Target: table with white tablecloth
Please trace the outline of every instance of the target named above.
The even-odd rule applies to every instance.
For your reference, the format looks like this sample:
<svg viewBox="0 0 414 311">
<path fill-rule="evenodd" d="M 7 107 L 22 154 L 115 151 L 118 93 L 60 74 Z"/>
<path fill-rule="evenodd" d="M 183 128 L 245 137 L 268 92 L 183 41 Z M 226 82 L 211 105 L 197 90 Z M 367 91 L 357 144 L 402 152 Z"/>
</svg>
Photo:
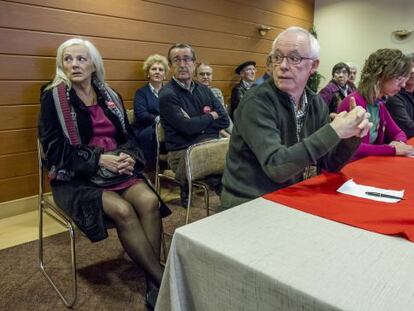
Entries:
<svg viewBox="0 0 414 311">
<path fill-rule="evenodd" d="M 262 198 L 254 200 L 231 209 L 177 229 L 174 235 L 157 303 L 156 310 L 189 310 L 193 311 L 212 310 L 358 310 L 369 311 L 414 310 L 414 244 L 402 238 L 383 235 L 367 231 L 302 212 Z"/>
</svg>

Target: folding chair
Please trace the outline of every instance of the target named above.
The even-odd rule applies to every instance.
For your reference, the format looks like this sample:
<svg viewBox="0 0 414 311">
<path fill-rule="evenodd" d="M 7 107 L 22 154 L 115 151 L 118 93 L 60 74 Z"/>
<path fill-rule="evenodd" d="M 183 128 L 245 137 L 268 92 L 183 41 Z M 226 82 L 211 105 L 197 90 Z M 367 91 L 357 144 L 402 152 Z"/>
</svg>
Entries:
<svg viewBox="0 0 414 311">
<path fill-rule="evenodd" d="M 210 207 L 209 204 L 209 187 L 206 178 L 212 175 L 221 175 L 223 174 L 226 157 L 229 145 L 229 138 L 223 138 L 206 141 L 192 145 L 187 149 L 185 157 L 186 167 L 186 174 L 188 183 L 189 191 L 188 203 L 186 215 L 186 225 L 189 221 L 190 212 L 192 200 L 192 187 L 195 186 L 203 189 L 204 195 L 204 200 L 207 216 L 209 216 Z"/>
<path fill-rule="evenodd" d="M 76 259 L 75 236 L 75 230 L 76 226 L 69 216 L 66 215 L 55 203 L 51 194 L 45 195 L 44 192 L 44 182 L 46 170 L 43 165 L 43 153 L 41 145 L 38 139 L 37 143 L 38 151 L 39 173 L 39 254 L 39 263 L 43 274 L 57 293 L 66 306 L 70 308 L 76 303 L 77 297 L 77 270 Z M 44 249 L 43 245 L 44 241 L 43 230 L 43 217 L 45 213 L 54 220 L 67 228 L 70 237 L 71 257 L 71 291 L 70 295 L 65 296 L 62 291 L 57 285 L 50 275 L 47 273 L 44 260 Z M 167 255 L 165 241 L 162 235 L 163 259 L 161 261 L 162 265 L 166 260 Z M 108 228 L 114 227 L 114 223 L 108 222 Z"/>
<path fill-rule="evenodd" d="M 71 219 L 56 205 L 51 194 L 45 195 L 44 192 L 44 184 L 45 170 L 43 164 L 43 154 L 41 144 L 37 140 L 39 169 L 39 199 L 38 203 L 39 205 L 39 262 L 41 270 L 43 274 L 57 293 L 67 307 L 70 308 L 74 305 L 77 299 L 77 283 L 76 262 L 75 239 L 75 225 Z M 43 217 L 45 213 L 54 220 L 67 228 L 70 237 L 71 257 L 71 295 L 67 296 L 64 295 L 61 290 L 52 279 L 50 275 L 47 273 L 43 257 L 44 253 L 43 242 Z"/>
<path fill-rule="evenodd" d="M 185 157 L 187 178 L 189 187 L 189 197 L 186 214 L 185 224 L 188 225 L 192 200 L 192 188 L 195 187 L 202 189 L 204 194 L 204 200 L 207 217 L 209 214 L 209 198 L 208 187 L 204 179 L 206 176 L 217 174 L 222 174 L 224 168 L 225 158 L 228 148 L 229 138 L 224 138 L 222 139 L 216 139 L 195 144 L 188 147 Z M 162 152 L 164 141 L 165 143 L 164 131 L 159 121 L 156 125 L 157 153 L 155 183 L 156 189 L 159 193 L 161 189 L 160 183 L 161 179 L 166 179 L 174 182 L 180 184 L 175 178 L 174 172 L 170 169 L 162 169 L 161 165 L 167 166 L 167 152 Z M 214 161 L 209 164 L 205 162 L 210 162 Z"/>
<path fill-rule="evenodd" d="M 126 110 L 127 116 L 127 118 L 130 125 L 133 125 L 135 121 L 135 117 L 134 110 L 132 109 L 128 109 Z"/>
<path fill-rule="evenodd" d="M 160 182 L 161 178 L 167 179 L 178 184 L 180 183 L 175 179 L 175 174 L 172 170 L 168 168 L 164 169 L 160 166 L 168 167 L 167 160 L 167 153 L 165 150 L 165 136 L 163 128 L 159 120 L 156 124 L 156 139 L 157 147 L 156 160 L 155 183 L 155 188 L 159 194 L 161 189 Z"/>
</svg>

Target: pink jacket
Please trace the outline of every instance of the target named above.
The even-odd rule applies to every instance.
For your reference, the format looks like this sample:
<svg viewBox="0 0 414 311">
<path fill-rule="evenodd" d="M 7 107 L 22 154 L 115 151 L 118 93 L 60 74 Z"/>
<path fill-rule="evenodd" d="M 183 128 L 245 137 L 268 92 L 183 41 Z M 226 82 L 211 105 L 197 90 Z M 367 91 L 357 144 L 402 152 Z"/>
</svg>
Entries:
<svg viewBox="0 0 414 311">
<path fill-rule="evenodd" d="M 354 156 L 353 160 L 355 160 L 370 155 L 395 155 L 395 148 L 387 144 L 392 141 L 399 141 L 406 142 L 407 138 L 404 132 L 399 128 L 390 115 L 383 102 L 379 103 L 379 115 L 380 119 L 378 129 L 378 136 L 374 145 L 369 142 L 369 134 L 362 138 L 362 141 Z M 367 109 L 367 101 L 357 92 L 353 92 L 342 101 L 338 107 L 338 113 L 342 111 L 349 111 L 349 105 L 350 97 L 354 97 L 357 105 Z"/>
</svg>

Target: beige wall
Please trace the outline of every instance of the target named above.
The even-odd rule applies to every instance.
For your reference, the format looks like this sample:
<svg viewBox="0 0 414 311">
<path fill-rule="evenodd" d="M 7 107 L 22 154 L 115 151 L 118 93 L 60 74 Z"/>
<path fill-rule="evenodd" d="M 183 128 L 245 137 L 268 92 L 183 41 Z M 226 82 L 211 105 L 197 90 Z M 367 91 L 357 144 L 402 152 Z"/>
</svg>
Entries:
<svg viewBox="0 0 414 311">
<path fill-rule="evenodd" d="M 401 49 L 404 53 L 414 52 L 414 33 L 407 40 L 401 41 L 396 40 L 391 34 L 394 30 L 401 29 L 414 30 L 414 1 L 410 0 L 356 0 L 352 1 L 348 0 L 343 1 L 333 0 L 316 0 L 314 21 L 321 46 L 321 60 L 320 71 L 328 80 L 323 82 L 322 81 L 321 86 L 325 85 L 331 77 L 331 69 L 335 63 L 342 61 L 353 61 L 361 70 L 367 56 L 371 53 L 380 48 L 396 48 Z"/>
<path fill-rule="evenodd" d="M 56 49 L 63 41 L 74 36 L 83 36 L 94 42 L 103 55 L 109 84 L 121 93 L 127 107 L 131 107 L 135 90 L 146 82 L 141 68 L 144 59 L 154 53 L 166 54 L 171 44 L 178 42 L 189 43 L 195 47 L 199 60 L 208 61 L 214 69 L 215 85 L 221 88 L 225 96 L 229 96 L 232 83 L 236 78 L 234 68 L 240 63 L 249 59 L 257 61 L 261 73 L 273 39 L 283 29 L 292 25 L 310 27 L 313 22 L 314 0 L 153 0 L 149 1 L 131 0 L 26 0 L 6 1 L 0 0 L 0 186 L 0 202 L 31 196 L 37 193 L 36 130 L 39 107 L 39 87 L 54 76 L 54 57 Z M 271 26 L 272 30 L 263 38 L 258 35 L 257 28 L 261 23 Z"/>
</svg>

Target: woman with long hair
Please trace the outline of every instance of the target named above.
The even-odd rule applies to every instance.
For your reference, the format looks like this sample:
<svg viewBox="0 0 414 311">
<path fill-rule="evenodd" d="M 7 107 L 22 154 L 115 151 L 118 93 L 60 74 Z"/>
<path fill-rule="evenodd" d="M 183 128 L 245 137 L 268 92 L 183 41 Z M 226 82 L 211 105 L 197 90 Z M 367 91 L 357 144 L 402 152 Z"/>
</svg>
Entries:
<svg viewBox="0 0 414 311">
<path fill-rule="evenodd" d="M 356 159 L 371 155 L 397 155 L 408 156 L 413 154 L 414 150 L 412 146 L 406 144 L 407 138 L 405 134 L 396 124 L 390 115 L 384 104 L 388 96 L 392 96 L 399 92 L 404 85 L 409 76 L 411 68 L 411 64 L 410 59 L 397 49 L 380 49 L 370 55 L 366 61 L 362 70 L 359 84 L 357 90 L 346 97 L 341 103 L 338 108 L 338 113 L 350 110 L 354 104 L 361 106 L 367 110 L 370 114 L 370 121 L 372 124 L 369 134 L 364 137 L 354 157 Z"/>
<path fill-rule="evenodd" d="M 171 213 L 141 173 L 144 164 L 140 150 L 135 145 L 132 131 L 128 123 L 121 97 L 105 83 L 105 73 L 101 54 L 90 41 L 78 38 L 73 38 L 62 43 L 57 50 L 56 63 L 56 74 L 53 80 L 44 90 L 41 97 L 41 105 L 39 121 L 39 138 L 45 154 L 45 164 L 48 170 L 53 196 L 57 205 L 69 215 L 77 225 L 93 242 L 107 238 L 106 217 L 115 224 L 120 242 L 131 259 L 144 269 L 149 284 L 147 296 L 157 297 L 153 293 L 160 285 L 163 271 L 159 262 L 161 230 L 161 216 Z M 155 305 L 155 299 L 147 303 Z"/>
</svg>

